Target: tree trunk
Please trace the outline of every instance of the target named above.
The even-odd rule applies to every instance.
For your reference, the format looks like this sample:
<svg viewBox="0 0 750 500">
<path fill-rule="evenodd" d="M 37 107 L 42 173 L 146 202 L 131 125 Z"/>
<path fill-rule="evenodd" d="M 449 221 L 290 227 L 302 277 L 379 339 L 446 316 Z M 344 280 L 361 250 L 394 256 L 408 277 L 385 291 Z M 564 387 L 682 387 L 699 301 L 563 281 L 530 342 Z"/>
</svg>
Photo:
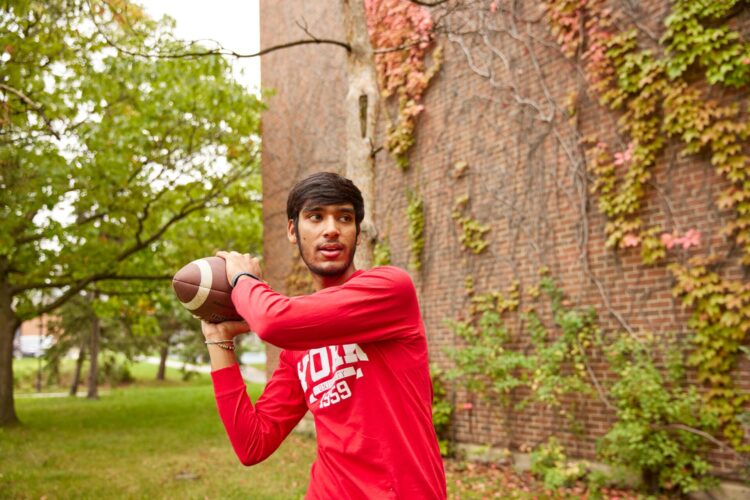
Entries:
<svg viewBox="0 0 750 500">
<path fill-rule="evenodd" d="M 380 105 L 380 96 L 372 47 L 369 38 L 364 2 L 360 0 L 342 0 L 342 12 L 347 43 L 352 47 L 347 57 L 347 68 L 348 90 L 346 100 L 346 126 L 347 148 L 346 176 L 356 184 L 362 192 L 365 208 L 365 218 L 361 226 L 361 241 L 355 256 L 355 264 L 357 268 L 369 268 L 372 263 L 372 254 L 377 235 L 377 231 L 373 222 L 374 198 L 374 177 L 375 157 L 374 152 Z"/>
<path fill-rule="evenodd" d="M 12 296 L 8 286 L 3 283 L 0 287 L 0 426 L 11 426 L 19 423 L 14 407 L 13 386 L 13 342 L 16 331 L 21 323 L 14 313 L 12 307 Z"/>
<path fill-rule="evenodd" d="M 84 342 L 80 347 L 79 354 L 76 363 L 73 380 L 70 389 L 70 396 L 76 396 L 80 382 L 82 367 L 85 360 L 86 354 L 86 347 Z"/>
<path fill-rule="evenodd" d="M 90 365 L 88 383 L 88 389 L 87 398 L 92 399 L 98 399 L 98 386 L 97 382 L 98 370 L 98 358 L 101 332 L 100 319 L 94 314 L 93 318 L 90 345 Z"/>
<path fill-rule="evenodd" d="M 156 380 L 164 381 L 166 372 L 166 364 L 169 348 L 169 343 L 167 338 L 163 344 L 160 350 L 160 360 L 158 369 L 156 377 Z"/>
</svg>

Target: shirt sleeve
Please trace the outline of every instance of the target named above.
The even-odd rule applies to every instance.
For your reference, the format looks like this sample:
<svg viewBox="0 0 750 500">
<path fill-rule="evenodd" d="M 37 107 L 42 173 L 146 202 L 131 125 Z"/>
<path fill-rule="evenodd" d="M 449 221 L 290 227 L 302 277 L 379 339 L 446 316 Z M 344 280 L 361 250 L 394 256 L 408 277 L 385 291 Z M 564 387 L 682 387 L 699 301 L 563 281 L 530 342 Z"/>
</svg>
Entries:
<svg viewBox="0 0 750 500">
<path fill-rule="evenodd" d="M 254 407 L 247 393 L 245 384 L 237 364 L 211 372 L 213 381 L 216 401 L 220 416 L 235 452 L 241 463 L 248 466 L 261 462 L 271 455 L 301 419 L 307 410 L 302 389 L 295 370 L 282 352 L 279 359 L 279 366 L 274 372 L 265 389 Z"/>
<path fill-rule="evenodd" d="M 251 279 L 241 280 L 232 292 L 232 299 L 239 313 L 262 340 L 282 348 L 292 350 L 304 350 L 336 344 L 363 343 L 421 335 L 421 320 L 416 292 L 410 277 L 404 270 L 390 266 L 381 266 L 353 277 L 342 285 L 326 288 L 310 295 L 289 298 L 276 292 L 264 283 Z"/>
</svg>

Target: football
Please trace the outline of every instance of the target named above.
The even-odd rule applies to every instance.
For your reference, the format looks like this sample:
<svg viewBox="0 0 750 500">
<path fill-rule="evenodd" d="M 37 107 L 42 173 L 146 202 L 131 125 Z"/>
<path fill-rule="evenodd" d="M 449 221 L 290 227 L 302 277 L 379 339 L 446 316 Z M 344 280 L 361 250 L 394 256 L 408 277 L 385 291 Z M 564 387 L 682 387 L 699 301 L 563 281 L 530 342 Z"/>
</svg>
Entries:
<svg viewBox="0 0 750 500">
<path fill-rule="evenodd" d="M 231 300 L 231 294 L 232 290 L 226 276 L 225 260 L 219 257 L 206 257 L 189 263 L 180 269 L 173 278 L 172 285 L 178 299 L 184 307 L 190 311 L 194 317 L 213 323 L 241 320 Z"/>
</svg>

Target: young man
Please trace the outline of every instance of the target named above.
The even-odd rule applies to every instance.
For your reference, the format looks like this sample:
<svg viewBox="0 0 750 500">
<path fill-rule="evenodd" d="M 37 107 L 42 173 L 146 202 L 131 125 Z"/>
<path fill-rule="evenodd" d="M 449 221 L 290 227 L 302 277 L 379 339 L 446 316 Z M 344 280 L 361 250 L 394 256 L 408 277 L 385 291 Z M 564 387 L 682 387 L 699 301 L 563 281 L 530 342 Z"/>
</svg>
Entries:
<svg viewBox="0 0 750 500">
<path fill-rule="evenodd" d="M 233 285 L 232 300 L 245 321 L 201 325 L 209 349 L 217 406 L 234 450 L 243 464 L 252 466 L 272 454 L 309 409 L 314 416 L 319 454 L 312 468 L 307 497 L 325 499 L 338 498 L 446 498 L 445 476 L 431 417 L 432 388 L 429 373 L 426 337 L 414 287 L 408 273 L 391 265 L 356 271 L 353 260 L 364 214 L 361 192 L 351 181 L 333 173 L 317 173 L 298 183 L 289 194 L 287 205 L 289 242 L 296 244 L 311 273 L 316 291 L 310 295 L 289 298 L 276 292 L 260 279 L 261 271 L 257 258 L 235 252 L 217 252 L 226 260 L 227 276 Z M 281 348 L 278 366 L 254 407 L 250 400 L 233 353 L 233 336 L 251 329 L 263 340 Z"/>
</svg>

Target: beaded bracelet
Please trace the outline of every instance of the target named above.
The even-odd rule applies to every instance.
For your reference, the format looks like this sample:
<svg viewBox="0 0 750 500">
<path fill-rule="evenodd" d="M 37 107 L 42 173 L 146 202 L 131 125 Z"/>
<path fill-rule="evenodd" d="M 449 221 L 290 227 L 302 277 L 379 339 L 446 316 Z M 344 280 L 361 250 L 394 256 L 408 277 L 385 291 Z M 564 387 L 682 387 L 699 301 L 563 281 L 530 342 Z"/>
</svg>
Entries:
<svg viewBox="0 0 750 500">
<path fill-rule="evenodd" d="M 234 351 L 235 349 L 234 341 L 230 339 L 230 340 L 208 341 L 207 339 L 204 343 L 208 345 L 216 345 L 223 349 L 227 350 Z"/>
</svg>

